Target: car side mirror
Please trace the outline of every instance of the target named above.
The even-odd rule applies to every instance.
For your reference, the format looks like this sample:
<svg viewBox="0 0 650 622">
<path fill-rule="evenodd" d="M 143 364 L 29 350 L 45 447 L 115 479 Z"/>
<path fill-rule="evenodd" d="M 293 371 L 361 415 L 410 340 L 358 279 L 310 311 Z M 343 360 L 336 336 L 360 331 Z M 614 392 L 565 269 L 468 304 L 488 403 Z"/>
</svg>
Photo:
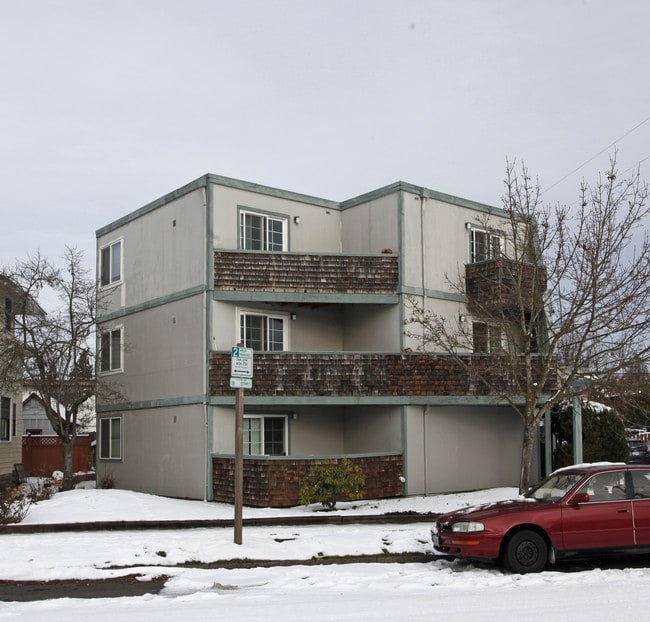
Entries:
<svg viewBox="0 0 650 622">
<path fill-rule="evenodd" d="M 590 501 L 590 497 L 588 493 L 577 493 L 569 500 L 568 505 L 577 505 L 583 503 L 587 503 Z"/>
</svg>

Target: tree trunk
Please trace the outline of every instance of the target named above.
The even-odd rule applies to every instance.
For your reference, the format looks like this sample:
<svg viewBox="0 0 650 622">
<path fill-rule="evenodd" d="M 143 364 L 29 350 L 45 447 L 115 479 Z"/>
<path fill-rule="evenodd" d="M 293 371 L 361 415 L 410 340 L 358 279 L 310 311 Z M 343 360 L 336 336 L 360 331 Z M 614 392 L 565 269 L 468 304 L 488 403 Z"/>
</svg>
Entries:
<svg viewBox="0 0 650 622">
<path fill-rule="evenodd" d="M 74 485 L 73 477 L 74 473 L 73 458 L 74 438 L 67 437 L 62 439 L 64 463 L 64 474 L 62 488 L 63 491 L 71 490 Z"/>
<path fill-rule="evenodd" d="M 535 443 L 537 439 L 536 433 L 537 427 L 534 422 L 526 421 L 524 424 L 524 432 L 522 448 L 521 473 L 519 488 L 520 493 L 525 492 L 530 486 L 530 482 L 533 456 L 534 456 Z"/>
</svg>

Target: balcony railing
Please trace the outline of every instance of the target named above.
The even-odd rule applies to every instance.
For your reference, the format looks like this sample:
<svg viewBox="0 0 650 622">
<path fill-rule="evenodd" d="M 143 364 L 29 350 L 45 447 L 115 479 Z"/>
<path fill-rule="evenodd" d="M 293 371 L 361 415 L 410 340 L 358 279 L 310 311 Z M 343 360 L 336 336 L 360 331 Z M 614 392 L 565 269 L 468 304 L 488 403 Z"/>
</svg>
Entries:
<svg viewBox="0 0 650 622">
<path fill-rule="evenodd" d="M 466 293 L 470 312 L 493 311 L 507 311 L 522 308 L 526 311 L 539 310 L 543 304 L 543 297 L 546 290 L 547 276 L 544 268 L 533 264 L 516 262 L 505 258 L 498 259 L 475 263 L 467 264 L 465 272 Z"/>
<path fill-rule="evenodd" d="M 515 392 L 515 384 L 511 374 L 505 364 L 499 364 L 498 355 L 466 355 L 467 366 L 460 365 L 453 357 L 415 353 L 393 354 L 368 353 L 276 352 L 255 352 L 253 386 L 246 395 L 272 397 L 389 397 L 393 398 L 419 396 L 485 396 L 490 394 L 486 384 L 478 378 L 487 375 L 498 392 Z M 231 367 L 230 352 L 212 352 L 210 364 L 210 394 L 214 396 L 234 395 L 229 383 Z M 549 391 L 555 387 L 555 378 L 546 384 Z"/>
<path fill-rule="evenodd" d="M 216 290 L 227 292 L 274 292 L 297 294 L 354 295 L 382 295 L 396 296 L 398 285 L 398 257 L 390 254 L 368 255 L 273 253 L 234 251 L 216 251 L 214 257 L 214 286 Z"/>
</svg>

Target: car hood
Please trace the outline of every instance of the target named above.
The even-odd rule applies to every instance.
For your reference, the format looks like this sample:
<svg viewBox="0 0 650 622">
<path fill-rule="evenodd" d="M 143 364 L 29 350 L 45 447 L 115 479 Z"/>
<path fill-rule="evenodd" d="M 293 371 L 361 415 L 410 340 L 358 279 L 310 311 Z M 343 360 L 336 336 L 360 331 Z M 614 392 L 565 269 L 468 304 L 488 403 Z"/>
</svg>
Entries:
<svg viewBox="0 0 650 622">
<path fill-rule="evenodd" d="M 463 521 L 480 521 L 491 517 L 495 515 L 501 515 L 531 510 L 531 506 L 542 505 L 553 505 L 551 504 L 541 504 L 535 500 L 523 498 L 478 505 L 460 509 L 443 515 L 438 519 L 438 522 L 445 523 Z"/>
</svg>

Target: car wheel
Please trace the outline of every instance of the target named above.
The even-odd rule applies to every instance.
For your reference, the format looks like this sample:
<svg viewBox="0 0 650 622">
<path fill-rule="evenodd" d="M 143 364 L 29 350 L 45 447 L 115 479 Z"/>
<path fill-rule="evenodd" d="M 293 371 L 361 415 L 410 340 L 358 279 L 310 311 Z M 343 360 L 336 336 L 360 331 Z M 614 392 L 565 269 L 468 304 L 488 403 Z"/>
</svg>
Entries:
<svg viewBox="0 0 650 622">
<path fill-rule="evenodd" d="M 510 537 L 505 546 L 503 557 L 503 562 L 506 568 L 514 573 L 521 574 L 535 572 L 540 572 L 546 565 L 548 558 L 548 547 L 543 537 L 535 531 L 529 530 L 521 530 L 516 532 Z"/>
</svg>

